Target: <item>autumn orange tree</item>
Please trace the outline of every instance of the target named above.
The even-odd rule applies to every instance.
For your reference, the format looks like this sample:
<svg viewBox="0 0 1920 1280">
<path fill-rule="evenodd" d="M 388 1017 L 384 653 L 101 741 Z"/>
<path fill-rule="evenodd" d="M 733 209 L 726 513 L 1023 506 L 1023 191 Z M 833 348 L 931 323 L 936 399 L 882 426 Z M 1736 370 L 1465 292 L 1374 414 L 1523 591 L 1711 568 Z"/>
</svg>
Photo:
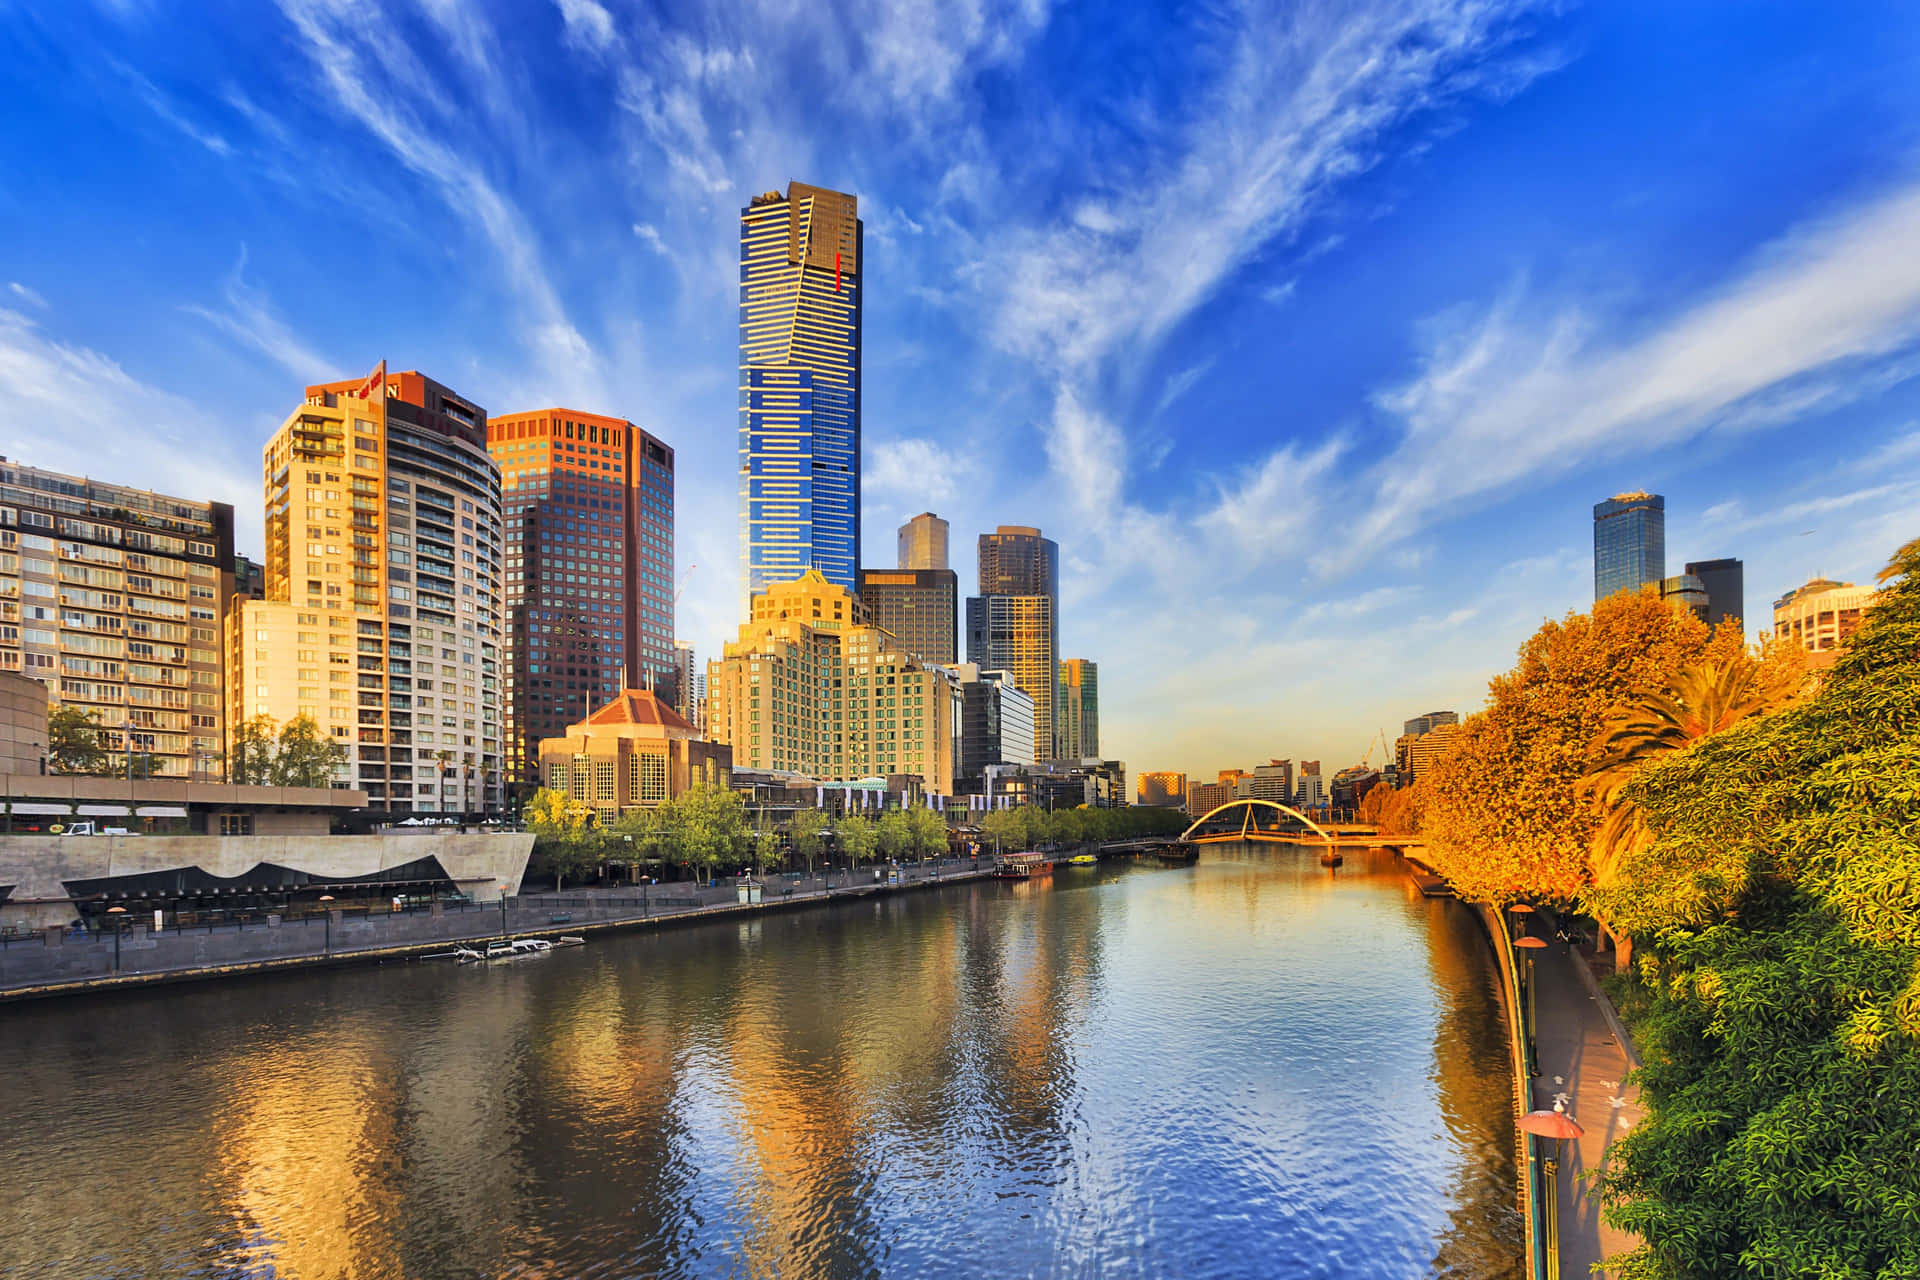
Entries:
<svg viewBox="0 0 1920 1280">
<path fill-rule="evenodd" d="M 1520 649 L 1516 667 L 1490 681 L 1487 709 L 1465 720 L 1450 747 L 1420 782 L 1426 794 L 1419 826 L 1438 869 L 1464 898 L 1500 902 L 1526 898 L 1572 903 L 1580 901 L 1592 880 L 1590 851 L 1600 818 L 1585 782 L 1595 760 L 1595 744 L 1618 708 L 1656 697 L 1670 688 L 1679 671 L 1700 664 L 1734 665 L 1748 659 L 1743 634 L 1732 622 L 1714 630 L 1646 590 L 1599 600 L 1590 611 L 1546 622 Z"/>
</svg>

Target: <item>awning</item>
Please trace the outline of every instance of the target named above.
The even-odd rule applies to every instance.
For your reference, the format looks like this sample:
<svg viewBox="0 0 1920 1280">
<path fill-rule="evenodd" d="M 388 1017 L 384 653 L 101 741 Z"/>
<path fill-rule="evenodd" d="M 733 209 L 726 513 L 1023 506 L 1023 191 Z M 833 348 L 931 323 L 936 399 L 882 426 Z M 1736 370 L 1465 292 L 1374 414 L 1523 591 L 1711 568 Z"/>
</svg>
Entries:
<svg viewBox="0 0 1920 1280">
<path fill-rule="evenodd" d="M 73 807 L 69 804 L 62 804 L 31 802 L 16 802 L 11 805 L 11 811 L 14 815 L 27 816 L 69 816 Z"/>
<path fill-rule="evenodd" d="M 80 803 L 77 811 L 80 816 L 126 816 L 129 811 L 127 805 L 115 804 L 100 804 Z"/>
<path fill-rule="evenodd" d="M 188 816 L 188 810 L 181 806 L 140 806 L 135 809 L 135 814 L 140 817 L 147 818 L 174 817 L 184 818 Z"/>
</svg>

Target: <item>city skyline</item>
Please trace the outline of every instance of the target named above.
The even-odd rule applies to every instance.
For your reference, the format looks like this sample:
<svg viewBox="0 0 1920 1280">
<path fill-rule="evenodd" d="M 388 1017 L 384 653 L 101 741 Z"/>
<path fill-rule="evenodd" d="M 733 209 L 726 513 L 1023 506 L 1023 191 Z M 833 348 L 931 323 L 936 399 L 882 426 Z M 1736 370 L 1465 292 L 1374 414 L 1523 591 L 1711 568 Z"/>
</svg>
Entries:
<svg viewBox="0 0 1920 1280">
<path fill-rule="evenodd" d="M 36 201 L 0 203 L 0 451 L 25 464 L 235 506 L 239 552 L 262 554 L 255 452 L 284 415 L 288 388 L 350 378 L 392 355 L 493 406 L 578 404 L 631 421 L 679 451 L 675 578 L 688 575 L 679 636 L 712 654 L 738 625 L 736 466 L 738 212 L 755 194 L 801 180 L 858 195 L 884 289 L 866 319 L 863 566 L 891 564 L 895 525 L 931 507 L 965 540 L 1008 520 L 1044 527 L 1063 549 L 1060 652 L 1090 654 L 1104 677 L 1103 753 L 1142 768 L 1176 761 L 1197 775 L 1280 748 L 1343 765 L 1417 704 L 1473 708 L 1538 620 L 1588 603 L 1592 503 L 1636 487 L 1667 497 L 1670 561 L 1739 557 L 1750 614 L 1815 577 L 1868 582 L 1920 501 L 1910 366 L 1920 338 L 1920 176 L 1892 131 L 1854 127 L 1914 107 L 1913 33 L 1866 10 L 1821 16 L 1767 12 L 1733 24 L 1646 8 L 1451 7 L 1228 22 L 1202 40 L 1177 20 L 1145 16 L 1099 45 L 1040 9 L 998 15 L 978 29 L 908 31 L 894 15 L 829 52 L 790 25 L 743 22 L 751 43 L 666 13 L 643 22 L 582 2 L 516 24 L 422 8 L 374 24 L 348 4 L 289 0 L 189 35 L 135 6 L 0 15 L 0 33 L 27 52 L 4 72 L 29 126 L 5 135 L 9 168 Z M 1130 124 L 1051 92 L 1068 79 L 1103 88 L 1144 49 L 1157 51 Z M 439 300 L 433 308 L 323 307 L 345 280 Z M 1705 58 L 1700 78 L 1653 76 L 1650 49 Z M 1805 74 L 1825 87 L 1778 119 L 1779 83 Z M 464 74 L 436 78 L 409 49 L 442 46 Z M 380 200 L 341 201 L 338 174 L 356 174 Z M 803 128 L 785 118 L 797 96 L 819 113 Z"/>
</svg>

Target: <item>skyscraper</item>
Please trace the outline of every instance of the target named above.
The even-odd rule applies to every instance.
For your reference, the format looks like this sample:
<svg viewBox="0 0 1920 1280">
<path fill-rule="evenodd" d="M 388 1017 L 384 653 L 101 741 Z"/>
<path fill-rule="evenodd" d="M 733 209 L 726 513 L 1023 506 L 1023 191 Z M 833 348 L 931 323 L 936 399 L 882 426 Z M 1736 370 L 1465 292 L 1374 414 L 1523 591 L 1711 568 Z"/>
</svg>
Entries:
<svg viewBox="0 0 1920 1280">
<path fill-rule="evenodd" d="M 502 470 L 506 532 L 503 592 L 507 614 L 507 759 L 512 782 L 535 781 L 541 740 L 563 735 L 625 687 L 672 693 L 677 667 L 673 650 L 674 454 L 663 442 L 624 419 L 555 407 L 494 417 L 488 425 L 488 449 Z"/>
<path fill-rule="evenodd" d="M 1645 584 L 1659 585 L 1665 576 L 1664 497 L 1643 492 L 1626 492 L 1594 506 L 1594 565 L 1595 601 L 1601 600 L 1621 591 L 1637 590 Z"/>
<path fill-rule="evenodd" d="M 32 677 L 46 686 L 40 712 L 51 702 L 98 717 L 98 743 L 133 772 L 178 779 L 220 778 L 225 718 L 221 632 L 234 590 L 233 509 L 225 503 L 191 500 L 13 463 L 0 456 L 0 670 Z M 26 745 L 43 756 L 47 738 Z"/>
<path fill-rule="evenodd" d="M 1742 560 L 1728 558 L 1686 563 L 1685 572 L 1700 579 L 1707 593 L 1708 605 L 1705 619 L 1709 625 L 1716 626 L 1728 619 L 1744 620 L 1744 569 Z"/>
<path fill-rule="evenodd" d="M 966 607 L 966 661 L 1013 672 L 1016 683 L 1034 699 L 1037 749 L 1049 760 L 1062 756 L 1055 715 L 1059 697 L 1058 632 L 1058 546 L 1033 527 L 1000 526 L 995 533 L 979 536 L 979 595 L 968 599 Z"/>
<path fill-rule="evenodd" d="M 1087 659 L 1075 658 L 1061 661 L 1059 673 L 1061 756 L 1066 759 L 1089 759 L 1099 757 L 1098 679 L 1097 664 Z"/>
<path fill-rule="evenodd" d="M 230 726 L 262 713 L 282 722 L 306 714 L 348 751 L 347 777 L 377 812 L 498 813 L 502 803 L 502 525 L 499 469 L 487 451 L 487 415 L 482 408 L 416 372 L 387 374 L 384 362 L 367 380 L 315 385 L 263 449 L 266 508 L 266 599 L 240 601 L 229 622 Z"/>
<path fill-rule="evenodd" d="M 863 569 L 860 574 L 860 595 L 871 611 L 874 624 L 892 633 L 904 651 L 932 663 L 951 666 L 958 661 L 957 629 L 958 617 L 957 575 L 950 569 L 881 570 Z"/>
<path fill-rule="evenodd" d="M 747 598 L 773 582 L 794 580 L 811 568 L 850 593 L 857 589 L 860 505 L 863 230 L 854 196 L 795 182 L 786 191 L 758 194 L 741 213 L 740 280 L 739 488 L 742 593 Z"/>
<path fill-rule="evenodd" d="M 949 523 L 929 511 L 913 517 L 898 529 L 898 567 L 902 569 L 949 570 Z"/>
</svg>

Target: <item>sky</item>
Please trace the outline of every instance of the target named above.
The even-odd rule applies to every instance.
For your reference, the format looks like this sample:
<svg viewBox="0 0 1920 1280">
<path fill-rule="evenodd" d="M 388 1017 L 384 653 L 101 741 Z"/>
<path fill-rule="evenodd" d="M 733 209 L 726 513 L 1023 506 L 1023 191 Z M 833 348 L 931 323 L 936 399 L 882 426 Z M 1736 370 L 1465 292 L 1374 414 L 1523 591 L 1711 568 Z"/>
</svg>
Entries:
<svg viewBox="0 0 1920 1280">
<path fill-rule="evenodd" d="M 864 549 L 867 564 L 892 565 L 897 523 L 929 508 L 950 520 L 963 593 L 973 590 L 973 540 L 999 524 L 1039 525 L 1063 553 L 1062 653 L 1099 663 L 1103 754 L 1198 776 L 1286 756 L 1346 765 L 1429 709 L 1471 711 L 1542 619 L 1591 604 L 1591 504 L 1628 488 L 1666 496 L 1668 568 L 1725 555 L 1745 560 L 1750 633 L 1770 623 L 1770 601 L 1815 575 L 1866 582 L 1920 526 L 1920 20 L 1906 4 L 1544 4 L 1505 0 L 1072 6 L 1042 0 L 630 3 L 620 1 L 0 0 L 0 452 L 18 461 L 235 505 L 241 551 L 261 551 L 260 446 L 316 381 L 415 367 L 497 413 L 560 405 L 630 418 L 676 447 L 680 636 L 711 657 L 737 627 L 736 375 L 738 214 L 751 196 L 796 180 L 856 193 L 865 224 Z"/>
</svg>

